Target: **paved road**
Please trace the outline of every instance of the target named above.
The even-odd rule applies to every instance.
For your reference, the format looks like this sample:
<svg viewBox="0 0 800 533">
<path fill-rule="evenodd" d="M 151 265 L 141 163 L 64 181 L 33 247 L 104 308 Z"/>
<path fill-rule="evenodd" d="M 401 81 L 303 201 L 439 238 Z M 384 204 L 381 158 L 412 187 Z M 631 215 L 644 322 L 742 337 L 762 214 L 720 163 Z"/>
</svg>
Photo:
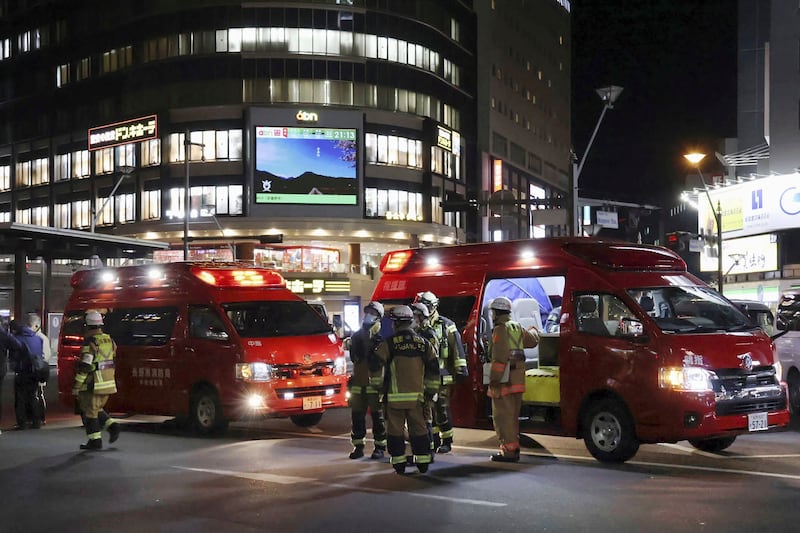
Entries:
<svg viewBox="0 0 800 533">
<path fill-rule="evenodd" d="M 795 531 L 800 519 L 800 433 L 796 427 L 786 432 L 744 436 L 722 455 L 698 452 L 685 443 L 646 446 L 626 465 L 606 466 L 591 459 L 580 440 L 531 435 L 520 464 L 494 464 L 487 459 L 496 446 L 491 432 L 458 429 L 455 452 L 438 458 L 427 475 L 396 476 L 387 462 L 347 459 L 349 419 L 347 410 L 329 411 L 318 428 L 300 429 L 284 419 L 233 425 L 225 437 L 198 438 L 181 431 L 168 419 L 157 417 L 126 418 L 120 441 L 101 452 L 80 452 L 76 446 L 86 438 L 76 416 L 52 404 L 48 424 L 39 431 L 5 431 L 0 438 L 0 502 L 2 531 L 315 531 L 483 531 L 775 531 Z M 6 426 L 14 420 L 4 417 Z"/>
</svg>

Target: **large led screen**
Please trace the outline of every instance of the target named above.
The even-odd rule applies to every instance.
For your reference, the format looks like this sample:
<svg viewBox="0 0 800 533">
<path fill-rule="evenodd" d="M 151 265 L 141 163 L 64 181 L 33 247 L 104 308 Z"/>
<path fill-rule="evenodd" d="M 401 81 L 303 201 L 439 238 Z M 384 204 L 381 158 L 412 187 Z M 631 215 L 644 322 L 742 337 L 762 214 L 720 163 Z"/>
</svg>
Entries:
<svg viewBox="0 0 800 533">
<path fill-rule="evenodd" d="M 255 200 L 256 204 L 305 204 L 356 205 L 358 189 L 357 164 L 357 129 L 256 126 L 255 131 L 255 171 L 254 178 Z"/>
</svg>

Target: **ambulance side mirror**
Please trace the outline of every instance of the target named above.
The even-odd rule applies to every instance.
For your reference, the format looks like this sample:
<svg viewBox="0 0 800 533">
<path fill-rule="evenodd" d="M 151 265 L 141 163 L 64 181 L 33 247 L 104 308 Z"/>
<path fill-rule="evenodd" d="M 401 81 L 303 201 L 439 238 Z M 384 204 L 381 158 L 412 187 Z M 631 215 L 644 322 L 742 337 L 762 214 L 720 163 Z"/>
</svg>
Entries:
<svg viewBox="0 0 800 533">
<path fill-rule="evenodd" d="M 648 338 L 644 330 L 644 326 L 642 322 L 634 318 L 626 317 L 620 318 L 618 335 L 638 342 L 646 342 Z"/>
</svg>

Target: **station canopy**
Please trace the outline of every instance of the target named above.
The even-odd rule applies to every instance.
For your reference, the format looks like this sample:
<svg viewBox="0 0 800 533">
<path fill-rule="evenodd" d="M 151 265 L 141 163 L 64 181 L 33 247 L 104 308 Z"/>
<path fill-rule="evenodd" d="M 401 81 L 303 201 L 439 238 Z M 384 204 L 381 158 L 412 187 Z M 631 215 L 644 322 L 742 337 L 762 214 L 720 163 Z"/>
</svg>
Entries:
<svg viewBox="0 0 800 533">
<path fill-rule="evenodd" d="M 83 231 L 25 224 L 10 222 L 0 223 L 0 254 L 14 254 L 23 249 L 28 258 L 41 257 L 45 259 L 89 259 L 96 256 L 102 258 L 139 258 L 146 257 L 154 251 L 170 248 L 168 243 Z"/>
</svg>

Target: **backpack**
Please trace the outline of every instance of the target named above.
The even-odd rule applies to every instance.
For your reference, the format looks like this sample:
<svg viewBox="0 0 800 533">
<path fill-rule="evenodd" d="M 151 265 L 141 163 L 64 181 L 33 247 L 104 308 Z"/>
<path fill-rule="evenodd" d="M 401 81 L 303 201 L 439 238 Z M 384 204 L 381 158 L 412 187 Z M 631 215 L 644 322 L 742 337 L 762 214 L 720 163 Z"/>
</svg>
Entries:
<svg viewBox="0 0 800 533">
<path fill-rule="evenodd" d="M 45 361 L 41 354 L 33 354 L 30 350 L 26 343 L 21 341 L 22 348 L 19 354 L 19 368 L 24 371 L 30 369 L 30 374 L 36 378 L 38 382 L 47 382 L 49 378 L 50 370 L 49 362 Z"/>
</svg>

